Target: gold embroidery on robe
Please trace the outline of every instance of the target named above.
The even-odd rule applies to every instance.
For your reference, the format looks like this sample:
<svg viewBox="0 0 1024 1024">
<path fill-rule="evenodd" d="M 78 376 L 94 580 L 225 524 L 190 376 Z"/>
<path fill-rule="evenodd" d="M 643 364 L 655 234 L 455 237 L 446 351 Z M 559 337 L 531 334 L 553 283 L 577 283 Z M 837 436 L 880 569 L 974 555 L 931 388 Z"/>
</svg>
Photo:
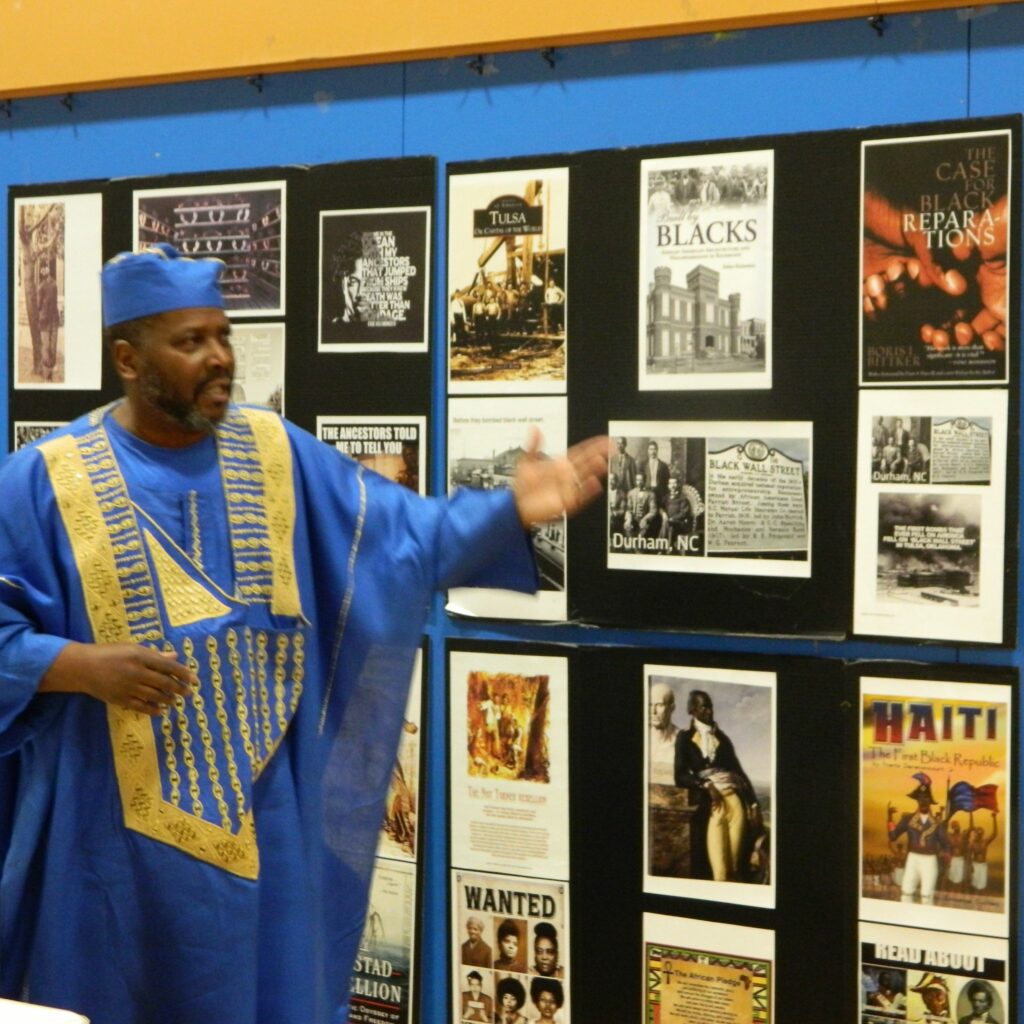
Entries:
<svg viewBox="0 0 1024 1024">
<path fill-rule="evenodd" d="M 167 552 L 150 530 L 143 530 L 147 547 L 155 567 L 166 613 L 171 627 L 178 627 L 198 622 L 208 618 L 216 618 L 228 613 L 230 609 L 179 566 L 171 554 Z"/>
</svg>

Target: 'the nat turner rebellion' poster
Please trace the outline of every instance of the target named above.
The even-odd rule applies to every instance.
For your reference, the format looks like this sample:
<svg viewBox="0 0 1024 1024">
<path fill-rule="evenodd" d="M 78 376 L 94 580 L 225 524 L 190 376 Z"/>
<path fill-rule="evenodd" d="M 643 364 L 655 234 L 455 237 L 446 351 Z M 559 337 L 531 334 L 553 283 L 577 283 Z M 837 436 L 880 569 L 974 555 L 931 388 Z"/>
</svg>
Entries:
<svg viewBox="0 0 1024 1024">
<path fill-rule="evenodd" d="M 1010 752 L 1011 694 L 1009 686 L 979 683 L 864 677 L 861 682 L 861 917 L 884 922 L 995 936 L 1008 936 L 1011 863 L 1008 840 L 1016 826 L 1011 788 Z"/>
<path fill-rule="evenodd" d="M 1008 300 L 1011 269 L 1008 242 L 1013 227 L 1010 188 L 1011 138 L 1009 130 L 865 141 L 862 145 L 862 256 L 860 282 L 861 324 L 861 380 L 862 384 L 1001 383 L 1007 380 L 1007 349 L 1013 325 Z"/>
</svg>

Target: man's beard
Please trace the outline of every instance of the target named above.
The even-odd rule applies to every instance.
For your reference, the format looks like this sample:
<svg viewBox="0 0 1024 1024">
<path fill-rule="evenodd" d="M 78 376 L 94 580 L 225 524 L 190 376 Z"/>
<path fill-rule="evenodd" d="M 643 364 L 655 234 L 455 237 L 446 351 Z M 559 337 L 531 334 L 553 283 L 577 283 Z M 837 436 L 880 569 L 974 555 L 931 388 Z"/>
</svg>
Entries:
<svg viewBox="0 0 1024 1024">
<path fill-rule="evenodd" d="M 174 395 L 167 386 L 166 378 L 157 369 L 147 366 L 140 371 L 139 386 L 144 397 L 151 403 L 173 419 L 181 426 L 193 433 L 212 433 L 218 422 L 203 415 L 198 408 L 196 398 L 204 389 L 215 381 L 227 379 L 229 388 L 232 379 L 231 375 L 221 374 L 207 378 L 196 389 L 191 402 Z"/>
</svg>

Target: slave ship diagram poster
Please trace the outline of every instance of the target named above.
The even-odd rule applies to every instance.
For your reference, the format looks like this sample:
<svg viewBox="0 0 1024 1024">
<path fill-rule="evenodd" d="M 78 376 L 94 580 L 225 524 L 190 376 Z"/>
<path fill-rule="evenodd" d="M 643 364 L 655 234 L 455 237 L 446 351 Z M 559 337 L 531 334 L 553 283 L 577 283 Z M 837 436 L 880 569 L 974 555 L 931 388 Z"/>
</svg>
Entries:
<svg viewBox="0 0 1024 1024">
<path fill-rule="evenodd" d="M 1009 896 L 1011 890 L 1009 839 L 1016 827 L 1011 788 L 1010 744 L 1011 688 L 994 684 L 866 677 L 861 679 L 861 876 L 860 917 L 890 923 L 1001 937 L 1009 935 Z"/>
<path fill-rule="evenodd" d="M 1008 944 L 1005 940 L 860 922 L 860 1024 L 890 1024 L 894 1021 L 920 1022 L 924 1024 L 949 1024 L 978 1021 L 1005 1022 L 1012 1020 L 1009 987 L 1011 969 Z"/>
<path fill-rule="evenodd" d="M 568 662 L 560 657 L 457 651 L 450 652 L 451 862 L 462 867 L 523 873 L 565 879 L 569 877 L 568 685 Z"/>
<path fill-rule="evenodd" d="M 567 406 L 565 396 L 452 398 L 449 402 L 448 459 L 449 492 L 461 486 L 486 490 L 511 488 L 519 459 L 524 455 L 532 427 L 540 431 L 542 446 L 536 457 L 544 459 L 567 448 Z M 449 591 L 447 611 L 457 614 L 497 618 L 551 621 L 565 620 L 567 612 L 566 585 L 567 574 L 565 517 L 530 528 L 539 577 L 539 590 L 535 595 L 488 588 L 454 588 Z"/>
<path fill-rule="evenodd" d="M 448 282 L 449 393 L 456 394 L 565 393 L 569 302 L 567 263 L 569 171 L 564 167 L 471 174 L 451 174 L 449 181 Z"/>
<path fill-rule="evenodd" d="M 774 855 L 778 841 L 774 825 L 776 719 L 775 708 L 775 673 L 648 664 L 644 668 L 647 713 L 645 806 L 646 814 L 644 891 L 667 895 L 774 908 Z"/>
<path fill-rule="evenodd" d="M 609 517 L 607 558 L 610 569 L 790 577 L 811 576 L 812 423 L 804 421 L 750 422 L 708 421 L 679 422 L 611 421 L 608 428 L 616 449 L 610 461 L 607 495 Z"/>
<path fill-rule="evenodd" d="M 569 894 L 566 882 L 547 882 L 525 877 L 480 874 L 452 871 L 452 946 L 453 1024 L 538 1021 L 571 1024 L 570 987 Z"/>
<path fill-rule="evenodd" d="M 641 161 L 639 321 L 639 390 L 735 389 L 772 387 L 772 332 L 774 151 L 764 150 L 652 159 Z"/>
<path fill-rule="evenodd" d="M 862 390 L 858 427 L 857 490 L 854 602 L 855 633 L 953 641 L 1000 643 L 1003 639 L 1005 484 L 1007 424 L 1007 394 L 1003 389 L 885 390 Z"/>
<path fill-rule="evenodd" d="M 775 937 L 772 931 L 699 920 L 644 913 L 643 921 L 644 1024 L 770 1024 L 774 1021 Z"/>
<path fill-rule="evenodd" d="M 862 143 L 862 253 L 860 283 L 860 351 L 862 384 L 1007 383 L 1007 350 L 1015 313 L 1009 309 L 1010 251 L 1007 242 L 1012 230 L 1010 185 L 1011 131 L 993 131 L 866 141 Z"/>
</svg>

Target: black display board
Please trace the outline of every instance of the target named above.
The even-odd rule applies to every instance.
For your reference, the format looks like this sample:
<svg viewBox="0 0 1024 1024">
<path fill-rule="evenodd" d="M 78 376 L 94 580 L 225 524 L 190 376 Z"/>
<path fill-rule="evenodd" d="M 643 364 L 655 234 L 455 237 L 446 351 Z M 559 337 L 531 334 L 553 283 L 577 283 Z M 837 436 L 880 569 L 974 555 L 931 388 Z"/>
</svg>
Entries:
<svg viewBox="0 0 1024 1024">
<path fill-rule="evenodd" d="M 428 157 L 297 167 L 278 167 L 178 174 L 168 176 L 13 187 L 9 190 L 8 207 L 12 225 L 15 199 L 93 192 L 102 193 L 102 259 L 136 247 L 134 196 L 136 191 L 165 189 L 198 194 L 243 183 L 284 182 L 286 238 L 284 253 L 285 306 L 258 315 L 258 323 L 285 326 L 285 411 L 289 419 L 313 432 L 318 414 L 343 413 L 347 416 L 428 416 L 430 408 L 430 355 L 425 341 L 416 351 L 364 352 L 358 342 L 345 351 L 318 351 L 322 259 L 330 284 L 332 251 L 321 256 L 320 211 L 344 211 L 352 216 L 365 209 L 388 213 L 390 208 L 415 208 L 423 231 L 416 258 L 425 301 L 414 311 L 419 321 L 430 326 L 429 262 L 432 253 L 435 160 Z M 97 391 L 68 390 L 44 386 L 26 390 L 15 388 L 16 374 L 10 375 L 9 396 L 11 421 L 64 421 L 117 398 L 122 391 L 104 352 L 101 388 Z M 17 301 L 13 268 L 8 285 L 11 304 Z M 14 232 L 9 239 L 10 263 L 14 267 Z M 232 258 L 227 249 L 208 254 Z M 259 260 L 271 249 L 254 253 Z M 236 326 L 248 320 L 235 316 Z M 81 273 L 81 268 L 69 268 L 69 273 Z M 8 324 L 16 317 L 9 310 Z M 196 255 L 208 255 L 202 247 Z"/>
<path fill-rule="evenodd" d="M 575 155 L 570 222 L 570 278 L 573 283 L 569 373 L 569 423 L 571 440 L 606 432 L 610 421 L 753 420 L 813 421 L 811 578 L 607 569 L 607 510 L 601 503 L 572 523 L 568 532 L 569 618 L 597 624 L 730 633 L 845 636 L 851 626 L 857 398 L 858 391 L 861 225 L 861 144 L 863 140 L 1009 128 L 1012 136 L 1011 195 L 1019 195 L 1020 118 L 1014 117 L 875 129 L 683 143 L 673 146 Z M 671 155 L 721 154 L 770 149 L 775 155 L 772 389 L 638 391 L 640 160 Z M 1016 332 L 1011 331 L 1009 378 L 1010 405 L 1006 537 L 1005 644 L 1012 644 L 1016 633 L 1016 412 L 1019 392 Z M 1010 310 L 1019 310 L 1019 274 L 1010 275 Z M 1011 268 L 1019 265 L 1019 230 L 1011 231 Z"/>
</svg>

